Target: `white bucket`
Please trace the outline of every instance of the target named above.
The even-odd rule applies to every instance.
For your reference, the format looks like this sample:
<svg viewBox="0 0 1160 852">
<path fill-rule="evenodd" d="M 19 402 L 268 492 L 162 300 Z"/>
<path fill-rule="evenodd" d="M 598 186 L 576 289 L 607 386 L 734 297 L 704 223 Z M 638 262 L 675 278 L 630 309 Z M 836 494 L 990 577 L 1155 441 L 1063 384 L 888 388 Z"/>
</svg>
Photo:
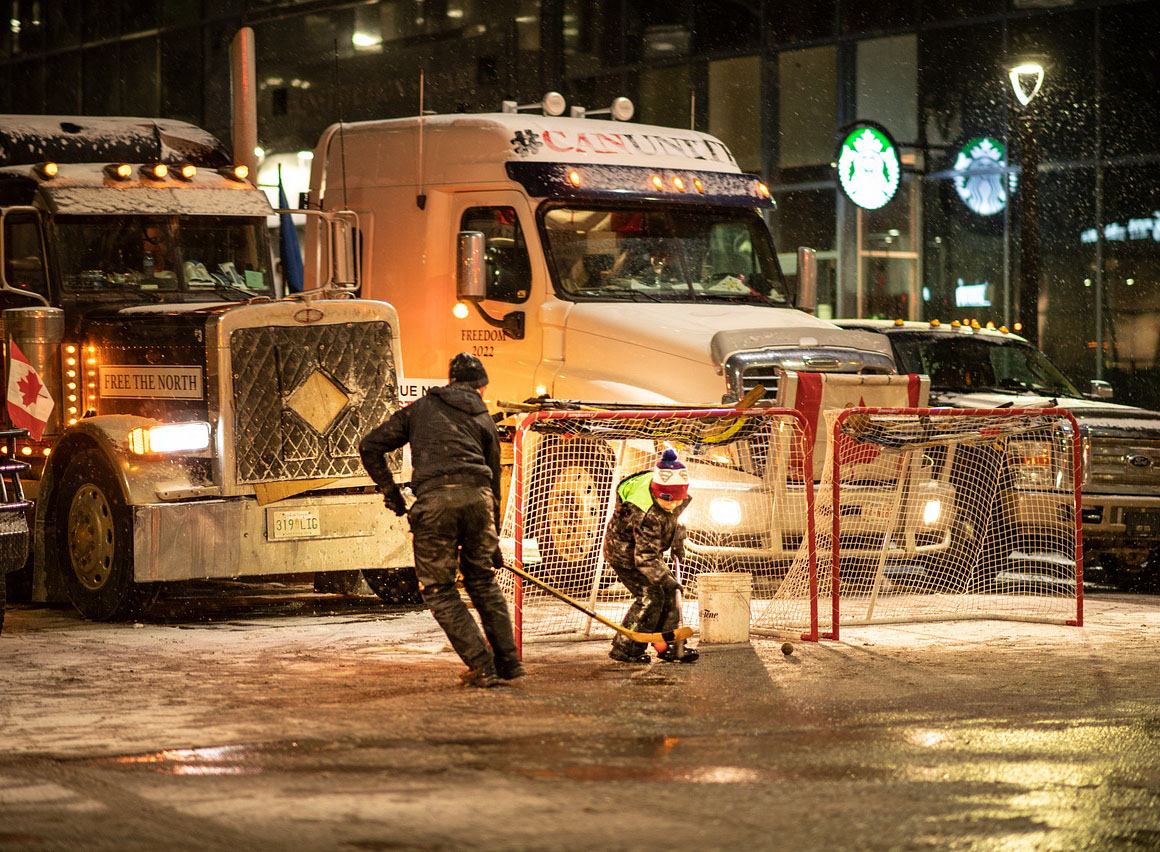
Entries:
<svg viewBox="0 0 1160 852">
<path fill-rule="evenodd" d="M 705 643 L 745 643 L 749 641 L 750 607 L 752 588 L 751 574 L 745 573 L 702 573 L 697 578 L 697 583 L 700 623 L 700 640 Z"/>
</svg>

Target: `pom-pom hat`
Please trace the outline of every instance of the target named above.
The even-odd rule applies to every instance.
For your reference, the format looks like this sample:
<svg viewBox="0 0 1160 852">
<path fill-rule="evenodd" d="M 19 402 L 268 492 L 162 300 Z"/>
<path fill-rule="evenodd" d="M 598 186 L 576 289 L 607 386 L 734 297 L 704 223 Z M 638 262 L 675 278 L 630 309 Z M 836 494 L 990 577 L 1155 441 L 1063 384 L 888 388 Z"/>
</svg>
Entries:
<svg viewBox="0 0 1160 852">
<path fill-rule="evenodd" d="M 650 487 L 650 491 L 653 497 L 668 500 L 685 500 L 688 494 L 689 482 L 688 469 L 678 460 L 676 451 L 672 449 L 666 449 L 654 470 Z"/>
<path fill-rule="evenodd" d="M 468 353 L 458 353 L 451 361 L 449 365 L 449 379 L 453 382 L 462 382 L 476 388 L 488 385 L 488 376 L 480 359 Z"/>
</svg>

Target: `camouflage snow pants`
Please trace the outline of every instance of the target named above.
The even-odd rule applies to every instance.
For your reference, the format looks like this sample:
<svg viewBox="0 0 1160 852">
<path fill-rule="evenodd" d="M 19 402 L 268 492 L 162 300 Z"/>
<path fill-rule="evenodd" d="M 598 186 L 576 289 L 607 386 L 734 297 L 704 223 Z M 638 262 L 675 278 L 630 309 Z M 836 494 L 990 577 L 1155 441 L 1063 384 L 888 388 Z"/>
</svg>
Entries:
<svg viewBox="0 0 1160 852">
<path fill-rule="evenodd" d="M 676 590 L 667 592 L 658 584 L 652 582 L 641 572 L 635 568 L 625 568 L 612 564 L 616 574 L 634 598 L 622 622 L 622 626 L 635 631 L 646 632 L 660 632 L 672 630 L 679 626 L 681 614 L 677 601 Z M 618 633 L 613 640 L 613 649 L 628 655 L 635 656 L 644 652 L 647 645 L 632 640 Z"/>
<path fill-rule="evenodd" d="M 511 618 L 502 592 L 495 579 L 492 560 L 498 547 L 494 499 L 490 488 L 465 485 L 445 485 L 423 493 L 409 511 L 417 576 L 423 599 L 459 656 L 470 668 L 477 668 L 493 660 L 502 668 L 518 662 Z M 462 573 L 464 586 L 482 622 L 485 640 L 456 587 L 456 569 Z"/>
</svg>

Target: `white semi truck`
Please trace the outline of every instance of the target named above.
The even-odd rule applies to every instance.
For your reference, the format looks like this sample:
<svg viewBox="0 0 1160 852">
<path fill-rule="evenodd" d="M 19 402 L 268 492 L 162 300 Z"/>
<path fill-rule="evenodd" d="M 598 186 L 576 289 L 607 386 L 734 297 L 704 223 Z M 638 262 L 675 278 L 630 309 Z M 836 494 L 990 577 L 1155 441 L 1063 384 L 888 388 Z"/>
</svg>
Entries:
<svg viewBox="0 0 1160 852">
<path fill-rule="evenodd" d="M 390 301 L 401 317 L 404 398 L 445 381 L 448 360 L 460 350 L 480 355 L 491 378 L 489 403 L 536 397 L 651 406 L 714 405 L 738 400 L 760 383 L 769 402 L 794 405 L 786 374 L 799 371 L 882 378 L 896 372 L 887 341 L 870 332 L 843 330 L 810 314 L 813 289 L 811 252 L 800 252 L 798 304 L 786 287 L 763 212 L 774 208 L 769 189 L 756 176 L 742 173 L 726 145 L 707 133 L 624 122 L 511 113 L 440 115 L 332 125 L 322 136 L 313 157 L 309 207 L 323 211 L 352 209 L 360 220 L 362 296 Z M 538 534 L 540 551 L 573 563 L 594 560 L 598 536 L 565 542 L 569 529 L 596 529 L 586 514 L 601 510 L 614 472 L 556 454 L 553 471 L 541 471 L 571 492 L 575 521 Z M 898 386 L 887 382 L 833 382 L 832 404 L 897 405 Z M 906 538 L 901 553 L 945 547 L 954 498 L 934 483 L 944 508 L 924 536 Z M 783 541 L 747 546 L 759 558 L 785 558 Z M 308 256 L 326 252 L 326 234 L 308 225 Z"/>
<path fill-rule="evenodd" d="M 333 276 L 318 277 L 312 299 L 277 299 L 266 224 L 271 205 L 212 136 L 186 123 L 158 119 L 0 116 L 0 318 L 7 376 L 19 371 L 20 404 L 0 418 L 34 432 L 16 441 L 15 456 L 32 467 L 24 486 L 35 505 L 33 587 L 38 598 L 66 595 L 85 616 L 101 620 L 131 616 L 149 604 L 161 581 L 263 574 L 384 569 L 411 564 L 406 528 L 383 508 L 357 456 L 359 438 L 398 407 L 398 317 L 389 305 L 350 298 Z M 326 223 L 331 245 L 341 248 L 341 220 Z"/>
</svg>

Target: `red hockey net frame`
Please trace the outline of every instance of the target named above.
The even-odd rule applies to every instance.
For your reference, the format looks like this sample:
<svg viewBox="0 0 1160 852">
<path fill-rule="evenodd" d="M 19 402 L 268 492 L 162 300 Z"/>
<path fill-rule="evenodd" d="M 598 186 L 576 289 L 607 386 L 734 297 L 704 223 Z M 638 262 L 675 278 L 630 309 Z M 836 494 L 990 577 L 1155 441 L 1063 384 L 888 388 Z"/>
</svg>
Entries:
<svg viewBox="0 0 1160 852">
<path fill-rule="evenodd" d="M 518 568 L 551 582 L 549 577 L 540 577 L 526 559 L 529 510 L 535 511 L 528 498 L 530 455 L 527 444 L 529 432 L 576 430 L 591 439 L 611 435 L 610 441 L 652 440 L 652 462 L 668 441 L 695 445 L 707 430 L 728 431 L 730 425 L 750 420 L 762 424 L 757 441 L 766 441 L 764 469 L 769 470 L 776 466 L 784 480 L 792 483 L 802 502 L 799 521 L 803 526 L 800 542 L 792 545 L 781 565 L 747 566 L 772 577 L 784 573 L 788 564 L 803 564 L 813 581 L 808 619 L 814 639 L 818 630 L 816 571 L 814 567 L 814 493 L 813 468 L 813 434 L 803 413 L 793 409 L 771 408 L 740 409 L 710 408 L 666 410 L 573 410 L 532 412 L 521 419 L 515 431 L 513 445 L 514 461 L 510 494 L 500 539 L 509 543 L 504 557 Z M 524 643 L 528 600 L 524 579 L 505 571 L 500 580 L 512 600 L 515 635 L 521 651 Z M 687 582 L 683 605 L 683 623 L 697 625 L 696 584 Z M 612 476 L 609 490 L 599 498 L 607 507 L 599 523 L 599 550 L 603 550 L 603 532 L 615 500 L 613 493 L 618 476 Z M 769 523 L 787 501 L 782 499 L 776 508 L 771 502 Z M 581 602 L 594 607 L 597 581 L 593 580 L 592 597 Z M 788 433 L 776 439 L 769 436 L 779 428 Z M 590 618 L 582 629 L 586 637 L 593 625 Z M 626 594 L 621 601 L 612 604 L 627 607 L 628 598 Z M 613 573 L 603 563 L 601 570 Z M 697 499 L 694 479 L 693 497 Z"/>
<path fill-rule="evenodd" d="M 854 624 L 973 619 L 1060 621 L 1072 626 L 1083 626 L 1082 480 L 1083 476 L 1082 438 L 1075 416 L 1060 408 L 995 409 L 881 408 L 861 407 L 828 413 L 827 465 L 816 503 L 817 571 L 822 572 L 821 585 L 829 587 L 831 630 L 822 633 L 822 638 L 839 640 L 841 623 Z M 1062 580 L 1047 585 L 1016 579 L 1008 583 L 1007 594 L 991 593 L 991 599 L 1001 599 L 997 606 L 969 608 L 956 606 L 939 613 L 937 604 L 926 604 L 927 613 L 902 609 L 892 614 L 873 616 L 873 599 L 868 612 L 857 618 L 854 599 L 844 587 L 843 565 L 850 542 L 843 539 L 843 489 L 850 490 L 850 482 L 844 482 L 844 463 L 860 451 L 859 445 L 874 428 L 884 435 L 893 428 L 891 441 L 879 440 L 878 447 L 894 442 L 901 482 L 905 456 L 918 449 L 973 442 L 976 447 L 986 447 L 992 456 L 1007 456 L 1010 441 L 1051 431 L 1050 442 L 1039 441 L 1039 446 L 1059 445 L 1058 457 L 1038 460 L 1057 467 L 1059 482 L 1028 493 L 1066 519 L 1058 524 L 1062 532 L 1070 526 L 1072 536 L 1056 546 L 1061 557 L 1055 564 L 1071 572 Z M 950 554 L 959 569 L 981 571 L 988 542 L 995 542 L 1000 548 L 1011 547 L 1010 530 L 987 520 L 988 511 L 979 523 L 990 524 L 979 540 L 980 554 Z M 1040 613 L 1027 614 L 1013 598 L 1039 597 Z M 953 420 L 962 425 L 940 428 L 937 424 Z M 1074 618 L 1069 618 L 1068 600 L 1074 600 Z M 987 594 L 961 595 L 983 601 Z M 959 486 L 974 487 L 978 484 L 964 479 Z M 879 558 L 877 579 L 881 580 L 883 559 Z M 956 513 L 967 514 L 964 506 L 956 505 Z M 970 502 L 965 490 L 959 500 Z M 811 589 L 818 581 L 810 577 Z"/>
</svg>

